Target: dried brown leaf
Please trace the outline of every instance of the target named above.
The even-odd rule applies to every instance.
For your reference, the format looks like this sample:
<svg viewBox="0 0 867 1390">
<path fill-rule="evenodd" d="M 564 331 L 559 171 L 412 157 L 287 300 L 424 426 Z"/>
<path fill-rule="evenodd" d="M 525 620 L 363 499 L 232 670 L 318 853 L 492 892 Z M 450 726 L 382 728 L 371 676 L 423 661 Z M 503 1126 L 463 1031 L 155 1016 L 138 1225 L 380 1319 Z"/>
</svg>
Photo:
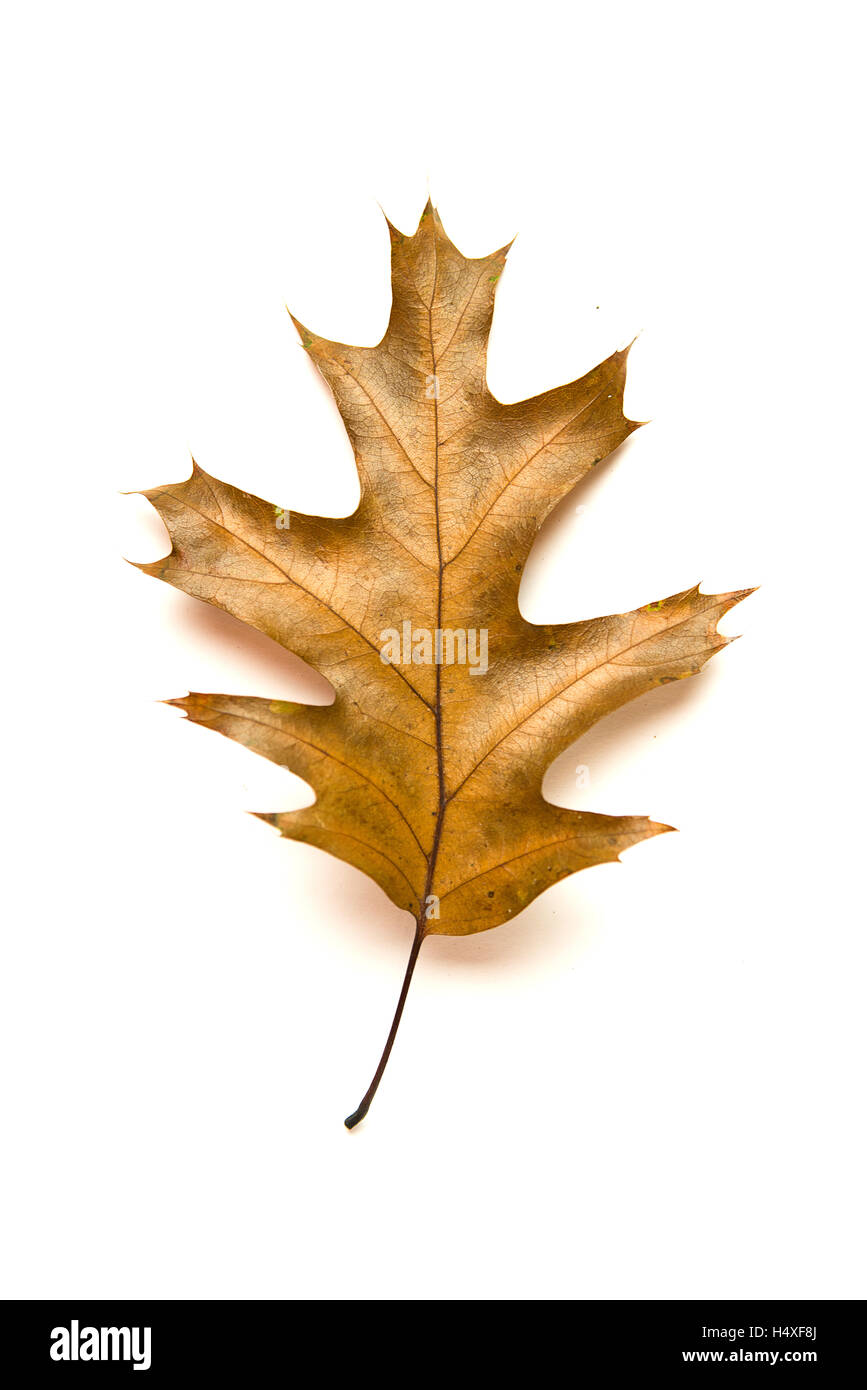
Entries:
<svg viewBox="0 0 867 1390">
<path fill-rule="evenodd" d="M 646 818 L 569 811 L 543 800 L 542 777 L 550 762 L 605 714 L 659 684 L 693 674 L 729 640 L 716 632 L 718 619 L 750 590 L 704 596 L 697 587 L 626 613 L 575 623 L 537 626 L 520 616 L 517 599 L 523 567 L 542 522 L 559 500 L 638 427 L 622 412 L 628 350 L 617 352 L 581 379 L 516 404 L 499 403 L 486 387 L 486 351 L 496 288 L 509 248 L 468 260 L 451 243 L 429 204 L 413 237 L 391 227 L 393 304 L 385 338 L 374 348 L 325 341 L 295 321 L 303 344 L 330 385 L 354 448 L 362 494 L 354 515 L 339 520 L 292 513 L 286 528 L 279 508 L 194 468 L 188 481 L 147 492 L 172 536 L 171 554 L 141 569 L 244 620 L 318 668 L 334 686 L 335 702 L 323 707 L 242 696 L 195 694 L 173 701 L 194 721 L 217 730 L 305 778 L 316 791 L 315 804 L 297 812 L 263 815 L 287 837 L 316 845 L 366 872 L 417 924 L 411 959 L 387 1048 L 371 1088 L 349 1125 L 363 1118 L 388 1058 L 419 949 L 427 934 L 473 934 L 510 920 L 548 886 L 578 870 L 617 858 L 623 849 L 669 828 Z M 489 664 L 462 662 L 383 663 L 384 633 L 410 631 L 488 633 Z"/>
</svg>

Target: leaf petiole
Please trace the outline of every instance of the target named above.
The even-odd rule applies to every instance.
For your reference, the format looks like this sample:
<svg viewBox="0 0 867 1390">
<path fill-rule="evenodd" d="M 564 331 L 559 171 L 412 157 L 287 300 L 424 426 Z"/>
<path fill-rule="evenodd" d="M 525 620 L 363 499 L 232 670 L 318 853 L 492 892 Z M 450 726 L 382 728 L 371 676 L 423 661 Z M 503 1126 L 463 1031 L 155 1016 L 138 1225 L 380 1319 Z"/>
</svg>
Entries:
<svg viewBox="0 0 867 1390">
<path fill-rule="evenodd" d="M 426 935 L 420 919 L 417 926 L 399 998 L 389 1034 L 377 1069 L 369 1088 L 357 1109 L 344 1121 L 346 1128 L 351 1130 L 361 1122 L 367 1114 L 380 1082 L 389 1058 L 396 1036 L 420 949 Z"/>
</svg>

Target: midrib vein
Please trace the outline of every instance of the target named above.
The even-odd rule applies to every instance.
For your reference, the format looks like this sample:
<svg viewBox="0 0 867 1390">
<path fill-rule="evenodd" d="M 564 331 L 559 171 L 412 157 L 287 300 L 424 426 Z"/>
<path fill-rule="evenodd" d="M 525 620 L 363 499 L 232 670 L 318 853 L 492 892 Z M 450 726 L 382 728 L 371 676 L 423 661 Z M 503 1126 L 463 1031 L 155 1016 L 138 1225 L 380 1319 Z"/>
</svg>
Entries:
<svg viewBox="0 0 867 1390">
<path fill-rule="evenodd" d="M 438 262 L 435 223 L 431 222 L 434 260 L 434 273 L 430 304 L 428 308 L 428 325 L 432 373 L 434 380 L 434 484 L 433 488 L 437 553 L 437 584 L 436 631 L 440 631 L 442 624 L 443 567 L 439 506 L 438 479 L 439 457 L 439 387 L 433 329 L 433 311 L 436 297 L 438 274 Z M 418 932 L 422 932 L 426 905 L 433 882 L 446 807 L 444 767 L 443 763 L 441 662 L 437 662 L 435 669 L 435 689 L 434 712 L 438 786 L 438 799 L 437 816 L 428 865 L 426 880 L 419 911 Z"/>
</svg>

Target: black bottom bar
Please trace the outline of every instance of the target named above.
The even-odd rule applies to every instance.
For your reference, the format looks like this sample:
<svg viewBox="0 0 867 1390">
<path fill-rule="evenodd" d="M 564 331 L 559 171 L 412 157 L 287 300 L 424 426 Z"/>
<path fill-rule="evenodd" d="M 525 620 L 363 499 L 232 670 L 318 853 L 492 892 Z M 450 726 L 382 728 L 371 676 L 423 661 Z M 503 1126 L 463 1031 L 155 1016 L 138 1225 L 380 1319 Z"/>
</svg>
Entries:
<svg viewBox="0 0 867 1390">
<path fill-rule="evenodd" d="M 122 1376 L 137 1383 L 206 1385 L 219 1379 L 233 1385 L 258 1385 L 352 1374 L 361 1359 L 372 1368 L 403 1366 L 409 1378 L 419 1362 L 428 1374 L 440 1363 L 451 1380 L 477 1366 L 489 1377 L 503 1359 L 519 1375 L 514 1357 L 529 1352 L 538 1367 L 533 1379 L 561 1378 L 554 1368 L 564 1359 L 573 1379 L 584 1372 L 700 1375 L 707 1367 L 758 1374 L 763 1370 L 804 1375 L 854 1369 L 862 1362 L 866 1339 L 864 1301 L 535 1302 L 515 1314 L 511 1303 L 452 1303 L 411 1305 L 398 1317 L 372 1302 L 343 1302 L 333 1306 L 301 1301 L 159 1301 L 101 1302 L 72 1300 L 55 1302 L 12 1301 L 0 1304 L 4 1380 L 15 1387 Z"/>
</svg>

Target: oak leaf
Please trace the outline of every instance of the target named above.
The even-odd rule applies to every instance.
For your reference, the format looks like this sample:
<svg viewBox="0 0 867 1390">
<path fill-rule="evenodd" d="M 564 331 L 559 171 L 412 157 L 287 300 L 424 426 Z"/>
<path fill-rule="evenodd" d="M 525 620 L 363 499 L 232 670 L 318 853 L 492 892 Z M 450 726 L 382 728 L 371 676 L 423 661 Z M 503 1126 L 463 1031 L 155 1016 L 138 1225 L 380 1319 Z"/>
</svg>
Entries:
<svg viewBox="0 0 867 1390">
<path fill-rule="evenodd" d="M 145 492 L 169 529 L 173 548 L 166 558 L 139 568 L 249 623 L 317 668 L 334 686 L 335 702 L 324 707 L 245 696 L 194 693 L 173 701 L 194 721 L 225 734 L 309 781 L 316 803 L 302 810 L 261 816 L 287 837 L 318 846 L 364 871 L 417 922 L 412 953 L 385 1052 L 367 1095 L 346 1124 L 350 1128 L 366 1114 L 389 1055 L 421 944 L 430 933 L 466 936 L 512 919 L 543 890 L 577 870 L 616 859 L 623 849 L 670 828 L 639 816 L 611 816 L 556 807 L 542 797 L 542 777 L 551 761 L 609 711 L 664 682 L 692 675 L 729 640 L 715 631 L 719 618 L 751 590 L 704 596 L 696 587 L 628 612 L 582 622 L 539 626 L 524 619 L 517 605 L 522 571 L 541 524 L 556 503 L 639 426 L 622 412 L 628 349 L 617 352 L 580 379 L 516 404 L 501 404 L 486 387 L 486 351 L 496 288 L 509 248 L 468 260 L 451 243 L 430 203 L 412 237 L 390 225 L 393 300 L 386 336 L 373 348 L 326 341 L 293 319 L 309 354 L 331 387 L 354 449 L 362 486 L 359 507 L 346 519 L 290 513 L 195 468 L 187 481 Z"/>
</svg>

